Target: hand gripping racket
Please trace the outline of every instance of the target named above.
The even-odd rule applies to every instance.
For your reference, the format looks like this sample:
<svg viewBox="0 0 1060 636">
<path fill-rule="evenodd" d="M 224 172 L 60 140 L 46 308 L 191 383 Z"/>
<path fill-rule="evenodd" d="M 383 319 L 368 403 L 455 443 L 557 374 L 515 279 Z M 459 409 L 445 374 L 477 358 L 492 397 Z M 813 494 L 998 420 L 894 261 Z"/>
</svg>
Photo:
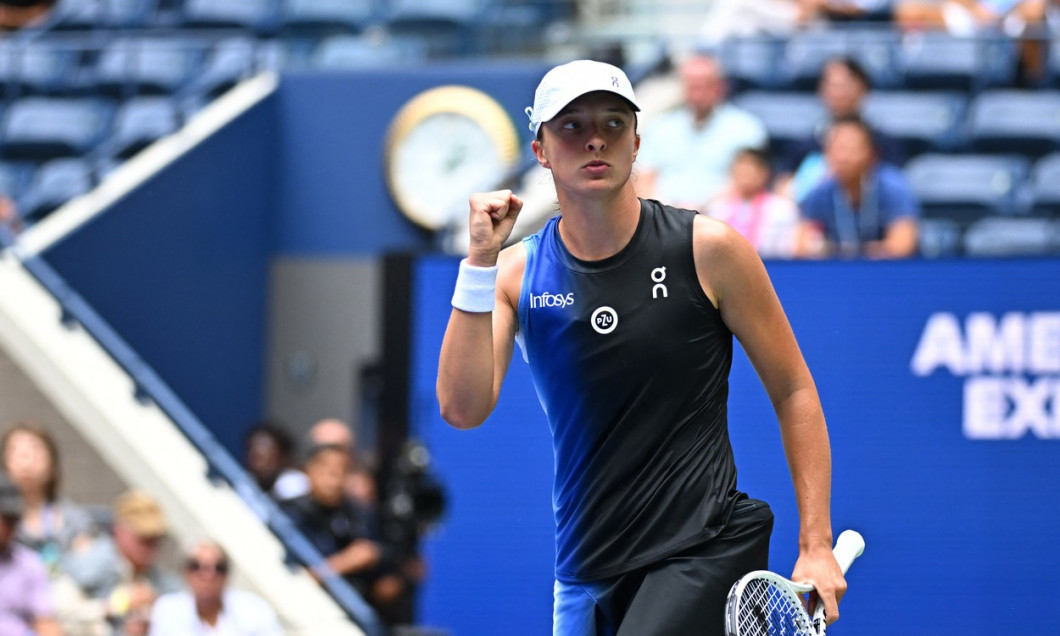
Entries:
<svg viewBox="0 0 1060 636">
<path fill-rule="evenodd" d="M 727 598 L 725 619 L 727 636 L 825 636 L 826 624 L 823 603 L 817 603 L 812 619 L 805 607 L 800 595 L 813 591 L 813 586 L 803 583 L 796 583 L 770 571 L 760 570 L 748 573 L 734 584 Z M 844 574 L 856 558 L 862 554 L 865 544 L 860 534 L 852 530 L 847 530 L 840 534 L 833 552 Z"/>
</svg>

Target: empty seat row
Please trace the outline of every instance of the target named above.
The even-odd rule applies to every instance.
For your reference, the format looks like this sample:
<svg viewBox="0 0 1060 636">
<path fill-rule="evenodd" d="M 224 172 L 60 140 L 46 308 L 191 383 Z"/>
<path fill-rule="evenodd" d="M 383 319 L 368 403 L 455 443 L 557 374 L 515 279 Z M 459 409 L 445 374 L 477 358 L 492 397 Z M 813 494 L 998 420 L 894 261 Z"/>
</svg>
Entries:
<svg viewBox="0 0 1060 636">
<path fill-rule="evenodd" d="M 214 95 L 218 94 L 240 80 L 250 76 L 264 65 L 262 58 L 263 47 L 253 38 L 238 36 L 211 42 L 179 37 L 160 38 L 126 37 L 114 39 L 96 50 L 84 42 L 40 40 L 24 44 L 11 41 L 0 41 L 0 89 L 7 98 L 25 95 L 102 95 L 117 97 L 139 94 L 172 94 L 187 88 Z"/>
<path fill-rule="evenodd" d="M 993 89 L 968 98 L 964 93 L 948 91 L 919 92 L 913 91 L 876 91 L 870 94 L 863 115 L 870 124 L 901 142 L 908 157 L 927 152 L 970 151 L 988 153 L 1016 153 L 1036 157 L 1060 150 L 1060 91 L 1047 90 L 1033 91 Z M 782 152 L 787 144 L 810 138 L 824 119 L 824 111 L 816 96 L 802 93 L 770 91 L 751 91 L 735 96 L 734 102 L 762 119 L 776 151 Z"/>
<path fill-rule="evenodd" d="M 489 11 L 515 3 L 536 11 L 538 16 L 545 17 L 552 15 L 555 2 L 494 2 L 487 0 L 60 0 L 51 16 L 49 27 L 56 30 L 82 30 L 100 28 L 138 28 L 175 27 L 185 29 L 243 29 L 262 35 L 302 32 L 316 34 L 342 32 L 357 33 L 372 25 L 382 25 L 395 27 L 433 25 L 472 25 L 484 19 Z"/>
<path fill-rule="evenodd" d="M 72 40 L 40 40 L 27 43 L 0 40 L 0 96 L 9 101 L 23 96 L 96 96 L 124 98 L 134 95 L 192 93 L 214 97 L 261 70 L 295 66 L 306 66 L 332 69 L 421 63 L 430 56 L 428 43 L 414 36 L 393 37 L 382 34 L 352 35 L 344 34 L 303 41 L 260 40 L 249 36 L 229 36 L 214 40 L 183 36 L 155 37 L 119 37 L 94 50 L 91 42 Z"/>
<path fill-rule="evenodd" d="M 965 227 L 950 219 L 925 219 L 920 222 L 919 241 L 921 256 L 931 258 L 967 256 L 976 257 L 1051 256 L 1060 255 L 1060 221 L 1053 218 L 1037 217 L 991 217 L 981 218 Z"/>
<path fill-rule="evenodd" d="M 943 31 L 932 31 L 903 33 L 891 27 L 814 29 L 797 32 L 786 38 L 758 36 L 729 39 L 720 46 L 718 54 L 736 90 L 753 89 L 780 89 L 806 91 L 815 89 L 822 67 L 829 58 L 843 56 L 855 59 L 865 68 L 875 88 L 977 91 L 992 87 L 1012 86 L 1016 79 L 1018 53 L 1016 43 L 1006 36 L 985 34 L 974 37 L 953 36 Z M 1060 77 L 1060 56 L 1053 55 L 1053 73 Z"/>
<path fill-rule="evenodd" d="M 77 157 L 95 154 L 121 159 L 128 158 L 152 142 L 177 130 L 202 104 L 196 99 L 185 100 L 163 96 L 133 97 L 118 105 L 106 100 L 91 98 L 62 99 L 46 98 L 26 98 L 15 102 L 0 115 L 0 156 L 5 161 L 24 161 L 38 163 L 61 157 Z"/>
<path fill-rule="evenodd" d="M 36 167 L 30 164 L 18 163 L 0 163 L 0 195 L 10 198 L 23 218 L 28 222 L 34 222 L 75 197 L 86 193 L 99 183 L 98 172 L 88 159 L 77 157 L 66 157 L 48 161 Z"/>
<path fill-rule="evenodd" d="M 927 218 L 948 219 L 963 225 L 988 216 L 1039 216 L 1060 218 L 1060 153 L 1051 154 L 1032 163 L 1027 157 L 1016 155 L 940 154 L 931 153 L 914 158 L 905 166 L 904 171 L 916 195 Z"/>
</svg>

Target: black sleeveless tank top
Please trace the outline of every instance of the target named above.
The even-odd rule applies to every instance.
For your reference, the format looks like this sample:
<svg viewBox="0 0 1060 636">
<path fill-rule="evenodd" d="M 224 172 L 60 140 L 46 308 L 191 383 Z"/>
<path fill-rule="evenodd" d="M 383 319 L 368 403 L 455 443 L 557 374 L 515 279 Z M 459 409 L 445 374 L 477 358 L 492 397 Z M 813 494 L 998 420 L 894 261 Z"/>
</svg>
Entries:
<svg viewBox="0 0 1060 636">
<path fill-rule="evenodd" d="M 568 582 L 587 581 L 618 575 L 651 563 L 715 536 L 724 527 L 737 497 L 735 467 L 727 426 L 728 376 L 732 359 L 732 335 L 701 287 L 695 269 L 692 240 L 694 213 L 643 199 L 638 227 L 629 244 L 613 257 L 591 263 L 574 258 L 563 245 L 557 229 L 560 217 L 552 218 L 540 232 L 524 239 L 527 255 L 518 310 L 518 338 L 552 432 L 555 461 L 553 499 L 556 527 L 556 577 Z"/>
</svg>

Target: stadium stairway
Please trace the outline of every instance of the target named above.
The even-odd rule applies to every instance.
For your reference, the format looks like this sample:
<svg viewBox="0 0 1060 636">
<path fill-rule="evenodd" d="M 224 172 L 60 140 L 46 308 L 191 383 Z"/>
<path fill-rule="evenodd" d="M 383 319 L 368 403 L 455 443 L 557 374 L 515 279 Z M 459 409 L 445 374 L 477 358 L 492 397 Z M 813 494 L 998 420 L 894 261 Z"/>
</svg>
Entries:
<svg viewBox="0 0 1060 636">
<path fill-rule="evenodd" d="M 269 500 L 256 489 L 234 461 L 143 361 L 35 254 L 35 248 L 77 227 L 123 194 L 122 182 L 131 188 L 208 135 L 275 88 L 276 78 L 262 75 L 226 95 L 181 130 L 133 159 L 92 191 L 66 204 L 7 250 L 0 241 L 0 355 L 8 374 L 22 376 L 72 429 L 113 472 L 104 476 L 113 491 L 116 480 L 148 491 L 160 501 L 170 521 L 174 538 L 178 543 L 206 535 L 218 541 L 229 554 L 241 585 L 262 595 L 275 608 L 290 636 L 373 636 L 380 631 L 364 602 L 337 578 Z M 291 563 L 310 563 L 325 587 L 317 583 L 306 568 Z M 350 618 L 356 614 L 363 629 Z"/>
</svg>

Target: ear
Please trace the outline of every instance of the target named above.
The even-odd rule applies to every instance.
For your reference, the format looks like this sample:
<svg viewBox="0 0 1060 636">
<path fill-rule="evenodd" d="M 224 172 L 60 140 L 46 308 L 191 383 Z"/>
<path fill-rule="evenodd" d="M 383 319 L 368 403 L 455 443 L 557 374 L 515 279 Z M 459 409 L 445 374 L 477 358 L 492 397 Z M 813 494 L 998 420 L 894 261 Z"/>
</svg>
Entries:
<svg viewBox="0 0 1060 636">
<path fill-rule="evenodd" d="M 545 154 L 542 142 L 535 140 L 532 143 L 532 149 L 536 158 L 540 166 L 546 169 L 551 169 L 551 166 Z"/>
<path fill-rule="evenodd" d="M 634 146 L 633 157 L 633 161 L 635 162 L 638 154 L 641 141 L 641 137 L 639 133 L 635 133 Z"/>
</svg>

